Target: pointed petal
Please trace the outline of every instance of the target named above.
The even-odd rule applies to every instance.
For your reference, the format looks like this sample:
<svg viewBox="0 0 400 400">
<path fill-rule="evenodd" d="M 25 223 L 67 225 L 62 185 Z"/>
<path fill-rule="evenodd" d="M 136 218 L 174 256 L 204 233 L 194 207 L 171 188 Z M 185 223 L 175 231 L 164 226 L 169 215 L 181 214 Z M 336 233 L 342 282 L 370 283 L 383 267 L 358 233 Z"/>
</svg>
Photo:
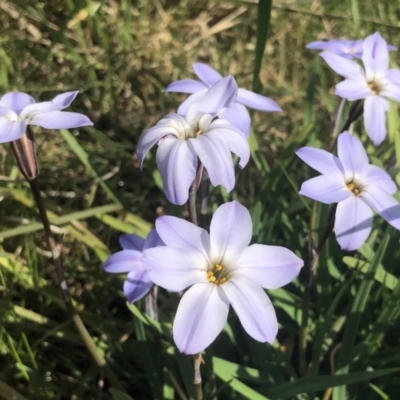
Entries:
<svg viewBox="0 0 400 400">
<path fill-rule="evenodd" d="M 209 132 L 201 135 L 194 139 L 189 139 L 189 140 L 201 162 L 207 170 L 210 180 L 213 186 L 223 185 L 229 193 L 232 190 L 235 184 L 234 166 L 231 154 L 227 144 L 223 138 L 216 135 L 210 134 Z"/>
<path fill-rule="evenodd" d="M 391 195 L 377 186 L 369 185 L 363 190 L 361 195 L 363 200 L 377 213 L 382 217 L 391 225 L 396 229 L 400 230 L 400 205 L 398 201 Z"/>
<path fill-rule="evenodd" d="M 199 99 L 206 93 L 208 89 L 202 89 L 189 96 L 179 107 L 177 111 L 179 115 L 186 115 L 190 106 Z"/>
<path fill-rule="evenodd" d="M 134 270 L 143 270 L 142 264 L 140 260 L 142 253 L 141 251 L 133 250 L 122 250 L 110 256 L 105 262 L 103 267 L 106 272 L 111 273 L 117 273 L 128 272 Z"/>
<path fill-rule="evenodd" d="M 241 274 L 236 274 L 231 278 L 220 286 L 225 293 L 239 318 L 242 325 L 248 334 L 257 341 L 273 343 L 278 332 L 278 324 L 274 308 L 270 300 L 264 290 L 245 275 Z"/>
<path fill-rule="evenodd" d="M 270 246 L 258 244 L 254 244 L 245 249 L 238 260 L 229 268 L 236 273 L 240 273 L 247 276 L 258 285 L 267 289 L 274 289 L 279 288 L 289 283 L 298 276 L 300 270 L 304 264 L 303 260 L 296 256 L 293 252 L 286 248 L 278 246 Z"/>
<path fill-rule="evenodd" d="M 187 112 L 186 117 L 187 121 L 192 127 L 196 126 L 198 121 L 202 114 L 207 114 L 216 115 L 224 111 L 232 105 L 233 105 L 236 99 L 238 87 L 235 80 L 232 76 L 228 76 L 220 80 L 216 83 L 201 97 L 190 106 Z"/>
<path fill-rule="evenodd" d="M 162 240 L 157 231 L 154 227 L 149 233 L 146 238 L 144 242 L 143 249 L 144 250 L 155 247 L 164 246 L 165 246 L 165 244 Z"/>
<path fill-rule="evenodd" d="M 249 160 L 250 156 L 250 148 L 247 140 L 243 133 L 238 131 L 231 126 L 229 122 L 225 121 L 222 119 L 217 119 L 210 124 L 209 131 L 207 134 L 209 136 L 223 138 L 229 149 L 229 150 L 240 158 L 239 165 L 242 169 L 246 166 Z"/>
<path fill-rule="evenodd" d="M 179 304 L 176 314 L 173 326 L 173 334 L 174 340 L 179 350 L 185 354 L 196 354 L 206 349 L 215 339 L 224 327 L 227 321 L 229 306 L 229 302 L 224 292 L 216 285 L 208 283 L 204 284 L 197 284 L 191 287 L 183 296 Z"/>
<path fill-rule="evenodd" d="M 136 250 L 142 252 L 145 240 L 141 237 L 135 234 L 124 234 L 119 237 L 119 243 L 121 247 L 125 250 Z"/>
<path fill-rule="evenodd" d="M 190 93 L 194 93 L 200 90 L 203 90 L 209 88 L 205 84 L 199 81 L 194 80 L 190 79 L 186 79 L 182 80 L 176 81 L 168 85 L 166 89 L 165 88 L 165 92 L 173 92 Z"/>
<path fill-rule="evenodd" d="M 167 246 L 179 248 L 187 250 L 196 250 L 203 254 L 206 259 L 208 259 L 210 248 L 210 240 L 208 232 L 188 221 L 172 216 L 162 216 L 156 219 L 156 230 Z"/>
<path fill-rule="evenodd" d="M 203 82 L 209 87 L 213 85 L 218 81 L 223 78 L 221 74 L 219 73 L 213 68 L 203 63 L 202 63 L 197 62 L 192 64 L 193 69 L 198 78 Z"/>
<path fill-rule="evenodd" d="M 172 136 L 178 137 L 179 134 L 176 128 L 170 126 L 166 124 L 161 124 L 153 127 L 145 131 L 139 139 L 137 149 L 137 157 L 139 162 L 142 168 L 143 161 L 145 157 L 149 151 L 159 140 L 165 136 L 170 135 L 174 135 Z"/>
<path fill-rule="evenodd" d="M 312 168 L 321 173 L 330 176 L 335 176 L 338 178 L 344 177 L 343 176 L 344 171 L 340 161 L 337 157 L 330 153 L 324 150 L 308 147 L 303 147 L 296 151 L 296 155 Z"/>
<path fill-rule="evenodd" d="M 382 143 L 386 136 L 386 121 L 385 114 L 388 109 L 388 101 L 378 96 L 371 96 L 366 98 L 364 104 L 364 124 L 367 134 L 373 142 L 375 146 L 377 146 Z"/>
<path fill-rule="evenodd" d="M 396 84 L 400 84 L 400 70 L 396 69 L 389 69 L 386 76 L 392 83 Z"/>
<path fill-rule="evenodd" d="M 335 90 L 335 94 L 348 100 L 351 101 L 362 99 L 372 95 L 372 91 L 368 86 L 366 81 L 363 77 L 358 79 L 346 79 L 336 85 Z"/>
<path fill-rule="evenodd" d="M 29 122 L 30 125 L 35 125 L 40 126 L 47 129 L 67 129 L 79 127 L 84 126 L 92 126 L 93 124 L 91 120 L 86 116 L 80 113 L 57 111 L 51 111 L 49 112 L 45 112 L 35 115 Z"/>
<path fill-rule="evenodd" d="M 388 173 L 380 168 L 374 165 L 369 164 L 365 169 L 363 182 L 368 185 L 374 185 L 379 187 L 383 190 L 390 194 L 394 194 L 397 190 L 396 185 Z"/>
<path fill-rule="evenodd" d="M 170 291 L 181 291 L 194 284 L 199 283 L 208 283 L 207 276 L 208 261 L 203 254 L 195 250 L 189 250 L 162 246 L 145 250 L 143 253 L 142 262 L 152 281 L 156 284 Z"/>
<path fill-rule="evenodd" d="M 276 102 L 269 98 L 264 96 L 242 88 L 238 88 L 237 101 L 238 102 L 250 108 L 257 110 L 268 112 L 278 112 L 283 111 Z"/>
<path fill-rule="evenodd" d="M 344 77 L 350 79 L 359 79 L 364 77 L 363 73 L 361 68 L 355 61 L 347 59 L 333 53 L 329 52 L 323 52 L 319 54 L 335 72 Z"/>
<path fill-rule="evenodd" d="M 143 269 L 141 270 L 137 270 L 129 272 L 127 277 L 124 283 L 123 288 L 124 293 L 129 303 L 133 303 L 142 298 L 149 292 L 153 285 L 153 282 L 149 278 L 147 272 Z"/>
<path fill-rule="evenodd" d="M 345 183 L 344 178 L 340 179 L 334 179 L 334 177 L 325 175 L 323 175 L 310 179 L 304 182 L 301 187 L 299 194 L 306 196 L 314 200 L 319 201 L 326 204 L 330 204 L 339 202 L 353 195 L 351 191 L 347 187 Z"/>
<path fill-rule="evenodd" d="M 14 111 L 15 113 L 19 114 L 23 109 L 31 104 L 36 103 L 33 97 L 25 93 L 19 92 L 11 92 L 2 96 L 0 100 L 0 106 L 7 108 Z"/>
<path fill-rule="evenodd" d="M 388 82 L 382 89 L 380 92 L 380 96 L 388 97 L 389 98 L 394 100 L 398 102 L 400 102 L 400 82 L 396 83 Z"/>
<path fill-rule="evenodd" d="M 80 91 L 71 91 L 73 92 L 68 92 L 58 95 L 51 101 L 41 102 L 29 105 L 22 110 L 21 114 L 21 118 L 31 119 L 37 114 L 50 112 L 51 111 L 59 111 L 70 106 L 70 105 Z"/>
<path fill-rule="evenodd" d="M 372 227 L 372 222 L 373 214 L 371 208 L 358 196 L 352 196 L 347 199 L 339 203 L 337 207 L 335 221 L 335 232 L 337 240 L 342 250 L 352 251 L 358 249 L 365 242 L 369 235 Z"/>
<path fill-rule="evenodd" d="M 217 209 L 212 218 L 210 228 L 210 241 L 211 245 L 210 256 L 211 261 L 215 263 L 223 263 L 232 264 L 239 258 L 241 254 L 247 247 L 250 242 L 252 235 L 252 223 L 249 211 L 237 201 L 232 201 L 222 205 Z"/>
<path fill-rule="evenodd" d="M 163 190 L 168 200 L 172 203 L 178 205 L 182 205 L 187 201 L 188 197 L 189 189 L 195 178 L 197 166 L 197 156 L 195 152 L 186 140 L 173 139 L 165 138 L 160 145 L 156 153 L 157 166 L 163 182 Z"/>
<path fill-rule="evenodd" d="M 346 181 L 351 180 L 355 177 L 354 176 L 360 172 L 369 165 L 369 162 L 367 154 L 360 140 L 355 136 L 350 134 L 349 132 L 345 131 L 338 136 L 338 157 L 342 164 L 344 169 L 344 173 Z"/>
<path fill-rule="evenodd" d="M 10 142 L 16 140 L 20 138 L 24 135 L 26 127 L 26 123 L 23 121 L 11 121 L 5 117 L 0 117 L 0 143 L 5 143 Z"/>
<path fill-rule="evenodd" d="M 379 78 L 385 77 L 388 70 L 389 64 L 389 57 L 387 45 L 386 41 L 382 38 L 379 32 L 377 32 L 374 34 L 369 36 L 364 40 L 363 45 L 362 61 L 363 61 L 365 68 L 367 81 Z"/>
<path fill-rule="evenodd" d="M 251 123 L 251 119 L 249 113 L 246 108 L 246 107 L 241 104 L 236 103 L 218 116 L 220 119 L 224 119 L 228 121 L 237 128 L 248 138 L 250 133 Z"/>
</svg>

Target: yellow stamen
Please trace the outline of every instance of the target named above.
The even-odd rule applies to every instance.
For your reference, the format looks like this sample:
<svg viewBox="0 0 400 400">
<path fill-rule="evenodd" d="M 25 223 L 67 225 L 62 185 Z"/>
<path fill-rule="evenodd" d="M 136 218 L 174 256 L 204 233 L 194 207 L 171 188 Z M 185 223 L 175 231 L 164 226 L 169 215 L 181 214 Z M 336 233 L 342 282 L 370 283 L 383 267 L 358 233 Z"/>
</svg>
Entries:
<svg viewBox="0 0 400 400">
<path fill-rule="evenodd" d="M 219 284 L 221 284 L 227 281 L 226 277 L 224 277 L 219 280 Z"/>
<path fill-rule="evenodd" d="M 201 135 L 202 133 L 202 131 L 200 130 L 195 133 L 195 137 L 197 137 Z"/>
<path fill-rule="evenodd" d="M 216 264 L 215 267 L 216 271 L 221 271 L 223 267 L 219 264 Z"/>
<path fill-rule="evenodd" d="M 381 87 L 376 82 L 372 81 L 367 83 L 369 84 L 368 85 L 372 92 L 376 95 L 380 93 L 381 89 Z"/>
<path fill-rule="evenodd" d="M 211 271 L 210 270 L 207 274 L 207 278 L 209 278 L 213 276 L 214 276 L 213 272 Z"/>
<path fill-rule="evenodd" d="M 351 182 L 352 183 L 348 183 L 347 186 L 350 191 L 356 195 L 356 196 L 360 194 L 360 190 L 355 184 Z"/>
</svg>

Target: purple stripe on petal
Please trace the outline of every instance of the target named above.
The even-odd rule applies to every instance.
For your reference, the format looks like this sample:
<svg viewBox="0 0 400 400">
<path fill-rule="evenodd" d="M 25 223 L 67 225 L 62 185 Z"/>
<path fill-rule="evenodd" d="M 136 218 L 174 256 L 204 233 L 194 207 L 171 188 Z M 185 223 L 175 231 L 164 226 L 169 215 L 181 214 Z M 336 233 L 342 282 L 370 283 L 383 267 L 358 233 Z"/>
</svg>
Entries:
<svg viewBox="0 0 400 400">
<path fill-rule="evenodd" d="M 229 302 L 223 290 L 219 286 L 208 283 L 202 284 L 197 284 L 191 287 L 183 296 L 179 304 L 175 317 L 173 327 L 173 338 L 180 352 L 187 354 L 195 354 L 204 350 L 213 342 L 224 327 L 227 321 L 229 306 Z"/>
<path fill-rule="evenodd" d="M 358 249 L 365 242 L 369 235 L 371 230 L 373 214 L 371 208 L 358 196 L 352 196 L 347 199 L 339 203 L 337 207 L 335 221 L 335 232 L 337 240 L 342 250 L 346 250 L 350 251 Z"/>
<path fill-rule="evenodd" d="M 362 61 L 363 61 L 366 73 L 366 77 L 367 81 L 374 80 L 377 78 L 381 78 L 385 77 L 389 67 L 389 55 L 386 41 L 382 38 L 378 31 L 374 34 L 369 36 L 364 40 L 363 45 Z"/>
<path fill-rule="evenodd" d="M 231 278 L 220 286 L 226 295 L 239 318 L 242 325 L 248 334 L 256 340 L 262 342 L 266 342 L 273 343 L 278 332 L 278 324 L 274 308 L 270 300 L 264 290 L 245 275 L 241 274 L 236 274 Z"/>
</svg>

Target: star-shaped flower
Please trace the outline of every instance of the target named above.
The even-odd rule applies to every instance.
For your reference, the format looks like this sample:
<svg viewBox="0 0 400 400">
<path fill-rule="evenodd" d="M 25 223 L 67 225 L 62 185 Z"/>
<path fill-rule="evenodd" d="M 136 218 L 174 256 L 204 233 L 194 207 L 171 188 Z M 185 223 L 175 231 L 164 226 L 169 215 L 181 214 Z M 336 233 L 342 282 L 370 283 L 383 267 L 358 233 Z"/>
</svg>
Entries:
<svg viewBox="0 0 400 400">
<path fill-rule="evenodd" d="M 133 234 L 120 235 L 119 242 L 123 250 L 112 255 L 105 261 L 104 270 L 110 273 L 128 273 L 127 277 L 124 283 L 123 290 L 126 297 L 129 303 L 133 303 L 142 298 L 149 292 L 154 284 L 149 277 L 142 264 L 141 259 L 143 251 L 147 249 L 160 246 L 164 246 L 163 242 L 160 238 L 154 228 L 145 239 Z"/>
<path fill-rule="evenodd" d="M 397 189 L 395 184 L 387 173 L 376 166 L 369 164 L 366 152 L 359 139 L 345 131 L 338 136 L 338 158 L 324 150 L 306 147 L 300 149 L 295 153 L 307 164 L 323 175 L 305 181 L 301 187 L 300 194 L 326 204 L 338 203 L 335 218 L 335 232 L 338 243 L 343 250 L 354 250 L 359 248 L 366 240 L 372 228 L 373 210 L 380 215 L 395 228 L 400 230 L 400 203 L 392 196 Z"/>
<path fill-rule="evenodd" d="M 233 201 L 220 206 L 213 216 L 209 232 L 187 221 L 171 216 L 164 216 L 157 219 L 155 228 L 167 247 L 144 250 L 142 261 L 151 279 L 158 285 L 172 291 L 181 291 L 189 288 L 180 301 L 173 325 L 173 335 L 175 343 L 180 351 L 187 354 L 199 353 L 211 344 L 226 324 L 230 303 L 236 312 L 244 328 L 250 336 L 259 341 L 272 343 L 275 339 L 278 329 L 277 319 L 272 303 L 262 288 L 273 289 L 281 287 L 292 281 L 298 274 L 304 262 L 292 252 L 284 247 L 255 244 L 249 246 L 252 235 L 252 222 L 248 210 L 237 202 Z"/>
<path fill-rule="evenodd" d="M 357 58 L 361 58 L 363 49 L 363 39 L 357 40 L 334 39 L 330 40 L 315 41 L 310 43 L 306 45 L 306 48 L 314 50 L 318 50 L 329 51 L 337 55 L 350 59 Z M 396 47 L 391 45 L 387 45 L 388 51 L 392 51 L 396 50 Z"/>
<path fill-rule="evenodd" d="M 4 143 L 17 140 L 23 136 L 27 125 L 36 125 L 48 129 L 66 129 L 83 126 L 93 125 L 89 118 L 80 113 L 66 112 L 60 111 L 70 105 L 80 91 L 73 91 L 64 93 L 57 96 L 51 101 L 36 103 L 33 97 L 25 93 L 19 92 L 11 92 L 2 96 L 0 100 L 0 143 Z"/>
<path fill-rule="evenodd" d="M 174 114 L 167 115 L 154 126 L 145 132 L 139 140 L 137 151 L 138 160 L 142 166 L 144 158 L 152 146 L 158 143 L 158 147 L 156 156 L 158 169 L 162 177 L 164 193 L 170 202 L 181 206 L 187 201 L 189 189 L 195 178 L 199 159 L 207 170 L 211 183 L 215 186 L 222 184 L 230 192 L 233 188 L 235 183 L 234 166 L 232 159 L 231 151 L 240 158 L 239 165 L 242 169 L 247 163 L 250 156 L 250 151 L 246 136 L 225 119 L 219 118 L 219 115 L 235 101 L 237 93 L 237 86 L 233 77 L 229 76 L 220 80 L 204 94 L 191 104 L 185 116 Z"/>
<path fill-rule="evenodd" d="M 220 118 L 227 120 L 234 126 L 241 130 L 247 137 L 249 136 L 251 121 L 250 116 L 245 106 L 257 110 L 271 112 L 282 111 L 278 104 L 272 100 L 266 97 L 239 87 L 236 100 L 226 111 L 220 114 Z M 175 92 L 192 93 L 187 100 L 182 103 L 177 112 L 185 116 L 191 104 L 204 94 L 212 86 L 223 77 L 213 68 L 205 64 L 196 62 L 192 65 L 195 72 L 200 81 L 189 79 L 180 80 L 172 83 L 166 88 L 165 92 Z"/>
<path fill-rule="evenodd" d="M 322 52 L 320 54 L 334 71 L 345 78 L 345 80 L 337 84 L 335 92 L 338 96 L 345 98 L 350 101 L 364 99 L 364 123 L 367 134 L 373 141 L 375 145 L 379 145 L 384 139 L 386 135 L 385 113 L 389 110 L 389 103 L 387 98 L 400 102 L 400 71 L 395 69 L 389 69 L 389 61 L 388 48 L 386 42 L 377 31 L 376 33 L 366 38 L 363 43 L 362 61 L 364 65 L 364 69 L 353 60 L 348 60 L 331 52 Z"/>
</svg>

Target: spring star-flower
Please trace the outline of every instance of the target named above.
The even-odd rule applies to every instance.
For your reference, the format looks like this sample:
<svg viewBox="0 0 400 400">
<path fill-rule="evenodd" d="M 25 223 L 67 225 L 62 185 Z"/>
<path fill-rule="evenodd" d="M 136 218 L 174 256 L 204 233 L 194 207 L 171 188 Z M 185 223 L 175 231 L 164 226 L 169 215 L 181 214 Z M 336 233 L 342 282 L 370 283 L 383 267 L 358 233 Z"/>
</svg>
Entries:
<svg viewBox="0 0 400 400">
<path fill-rule="evenodd" d="M 232 159 L 231 152 L 235 154 L 240 158 L 239 165 L 242 169 L 247 163 L 250 156 L 250 149 L 245 135 L 223 118 L 215 118 L 235 101 L 237 93 L 237 86 L 233 77 L 229 76 L 220 80 L 188 108 L 186 116 L 175 114 L 167 115 L 154 126 L 145 132 L 139 140 L 137 151 L 138 159 L 142 167 L 144 158 L 152 146 L 158 143 L 158 147 L 156 156 L 158 169 L 162 177 L 164 193 L 170 202 L 181 206 L 187 201 L 189 189 L 195 178 L 199 159 L 207 171 L 211 182 L 215 186 L 222 184 L 228 192 L 232 190 L 235 184 L 234 165 Z"/>
<path fill-rule="evenodd" d="M 376 33 L 366 38 L 363 43 L 362 61 L 364 65 L 364 69 L 353 60 L 348 60 L 331 52 L 322 52 L 320 55 L 334 71 L 345 78 L 345 80 L 337 84 L 335 92 L 338 96 L 345 98 L 350 101 L 364 99 L 364 124 L 367 134 L 373 141 L 375 145 L 379 145 L 384 139 L 386 135 L 385 114 L 389 108 L 389 103 L 387 98 L 400 102 L 400 71 L 395 69 L 389 69 L 389 61 L 388 48 L 386 42 L 377 31 Z"/>
<path fill-rule="evenodd" d="M 16 140 L 23 136 L 27 125 L 36 125 L 48 129 L 68 129 L 83 126 L 94 125 L 84 114 L 60 111 L 70 105 L 80 91 L 73 91 L 64 93 L 57 96 L 51 101 L 36 103 L 33 97 L 25 93 L 19 92 L 11 92 L 2 96 L 0 100 L 0 143 L 4 143 Z"/>
<path fill-rule="evenodd" d="M 252 235 L 252 222 L 248 210 L 237 202 L 233 201 L 220 206 L 213 216 L 209 232 L 185 220 L 170 216 L 159 217 L 156 222 L 156 230 L 167 246 L 144 251 L 142 261 L 151 279 L 157 284 L 171 291 L 182 291 L 189 288 L 184 294 L 179 304 L 173 326 L 173 336 L 178 349 L 184 354 L 195 354 L 200 352 L 211 344 L 224 327 L 227 321 L 229 306 L 231 304 L 248 334 L 258 341 L 272 343 L 277 335 L 278 327 L 276 316 L 272 303 L 262 288 L 273 289 L 281 287 L 292 281 L 298 274 L 304 262 L 292 252 L 284 247 L 255 244 L 249 246 Z"/>
<path fill-rule="evenodd" d="M 372 226 L 373 210 L 380 215 L 390 224 L 397 229 L 400 229 L 400 203 L 392 196 L 397 189 L 395 184 L 387 173 L 376 166 L 369 164 L 366 152 L 359 139 L 353 136 L 348 132 L 344 132 L 338 136 L 338 158 L 324 150 L 307 147 L 301 148 L 295 153 L 305 162 L 323 175 L 308 180 L 302 184 L 300 194 L 326 204 L 338 203 L 336 212 L 334 229 L 338 243 L 343 250 L 356 250 L 363 244 L 369 235 Z"/>
<path fill-rule="evenodd" d="M 243 132 L 247 137 L 249 136 L 251 121 L 250 116 L 245 106 L 257 110 L 269 112 L 282 111 L 278 104 L 272 100 L 266 97 L 239 87 L 237 95 L 236 102 L 224 112 L 220 114 L 220 118 L 226 119 Z M 180 80 L 172 83 L 166 88 L 165 92 L 176 92 L 191 93 L 192 95 L 182 103 L 178 110 L 178 113 L 184 115 L 187 113 L 189 106 L 201 96 L 212 86 L 223 77 L 213 68 L 205 64 L 196 62 L 192 66 L 195 72 L 200 81 L 189 79 Z"/>
<path fill-rule="evenodd" d="M 314 50 L 319 50 L 328 51 L 340 56 L 350 59 L 357 58 L 361 58 L 362 54 L 363 46 L 363 39 L 357 40 L 335 39 L 331 40 L 314 41 L 306 45 L 306 48 Z M 387 45 L 388 51 L 396 50 L 396 47 L 391 45 Z"/>
<path fill-rule="evenodd" d="M 160 246 L 165 246 L 154 228 L 145 239 L 133 234 L 120 235 L 119 242 L 123 250 L 112 255 L 105 261 L 104 270 L 110 273 L 128 273 L 122 289 L 129 303 L 133 303 L 142 298 L 148 293 L 154 284 L 149 277 L 141 262 L 142 252 L 147 249 Z"/>
</svg>

